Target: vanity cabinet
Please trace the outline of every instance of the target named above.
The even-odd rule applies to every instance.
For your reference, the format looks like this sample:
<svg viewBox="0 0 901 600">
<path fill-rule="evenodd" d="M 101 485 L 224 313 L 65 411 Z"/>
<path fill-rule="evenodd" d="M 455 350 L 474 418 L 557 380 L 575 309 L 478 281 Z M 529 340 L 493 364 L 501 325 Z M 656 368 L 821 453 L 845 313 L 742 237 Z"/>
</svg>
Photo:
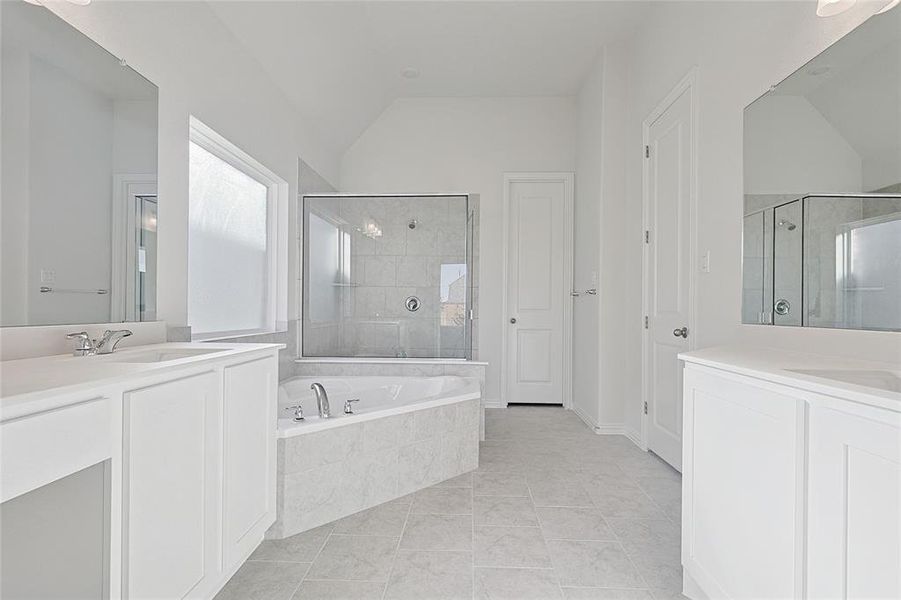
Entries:
<svg viewBox="0 0 901 600">
<path fill-rule="evenodd" d="M 226 564 L 239 564 L 253 551 L 268 527 L 272 524 L 275 514 L 275 446 L 272 439 L 273 423 L 277 423 L 276 404 L 272 399 L 277 397 L 278 374 L 276 361 L 263 359 L 228 367 L 224 371 L 223 437 L 223 551 Z"/>
<path fill-rule="evenodd" d="M 220 443 L 219 380 L 214 372 L 208 372 L 124 393 L 123 406 L 125 451 L 123 465 L 125 541 L 124 569 L 127 597 L 138 599 L 203 597 L 197 594 L 216 572 L 216 552 L 210 552 L 216 541 L 218 447 Z"/>
<path fill-rule="evenodd" d="M 857 407 L 853 412 L 833 402 L 811 407 L 809 425 L 808 579 L 807 594 L 809 598 L 901 598 L 901 461 L 901 414 L 875 408 Z"/>
<path fill-rule="evenodd" d="M 690 598 L 813 598 L 901 598 L 901 398 L 894 400 L 890 393 L 876 396 L 870 405 L 866 392 L 837 387 L 834 394 L 824 384 L 809 385 L 809 379 L 793 383 L 790 377 L 755 376 L 746 369 L 693 363 L 691 353 L 685 357 L 684 386 L 682 557 L 686 595 Z"/>
<path fill-rule="evenodd" d="M 803 471 L 803 402 L 760 383 L 740 376 L 703 369 L 686 368 L 684 373 L 683 526 L 682 553 L 684 566 L 711 598 L 799 598 L 803 579 L 800 567 L 803 544 L 803 489 L 798 483 Z"/>
<path fill-rule="evenodd" d="M 5 395 L 0 406 L 1 467 L 0 492 L 9 514 L 40 515 L 42 507 L 24 496 L 65 479 L 77 471 L 100 464 L 103 482 L 92 507 L 104 516 L 97 537 L 104 540 L 94 562 L 103 565 L 81 579 L 102 583 L 102 598 L 153 599 L 212 599 L 255 548 L 275 519 L 278 344 L 164 344 L 119 352 L 109 357 L 45 357 L 4 363 L 4 378 L 27 392 Z M 29 559 L 19 572 L 29 574 L 48 567 L 34 559 L 42 548 L 32 548 L 36 532 L 18 526 L 16 539 L 4 537 L 4 553 Z M 54 597 L 55 585 L 27 576 L 4 582 L 4 590 L 29 588 L 32 597 Z M 177 357 L 164 364 L 147 363 L 146 358 L 158 354 Z M 54 373 L 54 387 L 41 388 L 40 374 Z M 51 496 L 59 506 L 67 506 L 65 487 Z M 89 547 L 93 538 L 73 547 Z M 76 514 L 66 514 L 69 519 L 87 518 Z"/>
</svg>

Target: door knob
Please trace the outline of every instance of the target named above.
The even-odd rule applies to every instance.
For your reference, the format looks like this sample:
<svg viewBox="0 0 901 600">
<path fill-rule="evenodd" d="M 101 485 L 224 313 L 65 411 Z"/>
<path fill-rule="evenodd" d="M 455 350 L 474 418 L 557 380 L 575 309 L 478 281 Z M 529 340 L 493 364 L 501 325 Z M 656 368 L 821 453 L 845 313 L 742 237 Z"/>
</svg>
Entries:
<svg viewBox="0 0 901 600">
<path fill-rule="evenodd" d="M 515 324 L 517 321 L 517 320 L 514 316 L 512 319 L 511 317 L 509 321 L 511 324 Z"/>
<path fill-rule="evenodd" d="M 683 327 L 681 328 L 677 328 L 673 330 L 673 335 L 677 337 L 687 338 L 688 336 L 688 329 L 687 327 Z"/>
</svg>

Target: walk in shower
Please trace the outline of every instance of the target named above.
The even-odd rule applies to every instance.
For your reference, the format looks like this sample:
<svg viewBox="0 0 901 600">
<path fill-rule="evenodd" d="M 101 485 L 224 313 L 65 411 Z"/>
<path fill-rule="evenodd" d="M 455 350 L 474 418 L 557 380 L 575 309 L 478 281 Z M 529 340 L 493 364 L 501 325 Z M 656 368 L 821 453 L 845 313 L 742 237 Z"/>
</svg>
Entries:
<svg viewBox="0 0 901 600">
<path fill-rule="evenodd" d="M 901 331 L 901 218 L 901 195 L 859 194 L 810 195 L 750 213 L 744 216 L 743 261 L 743 322 L 803 326 Z"/>
<path fill-rule="evenodd" d="M 304 196 L 302 204 L 302 314 L 302 356 L 307 357 L 451 358 L 471 360 L 474 287 L 474 242 L 477 206 L 468 195 L 438 194 L 404 195 L 363 195 L 335 194 Z"/>
</svg>

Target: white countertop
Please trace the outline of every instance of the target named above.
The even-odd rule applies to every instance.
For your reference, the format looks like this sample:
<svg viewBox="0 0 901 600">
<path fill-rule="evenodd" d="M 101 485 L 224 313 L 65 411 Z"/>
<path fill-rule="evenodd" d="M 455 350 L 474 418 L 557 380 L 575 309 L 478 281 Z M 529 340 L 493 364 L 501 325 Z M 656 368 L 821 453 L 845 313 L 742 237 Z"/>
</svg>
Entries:
<svg viewBox="0 0 901 600">
<path fill-rule="evenodd" d="M 5 361 L 0 362 L 0 420 L 5 420 L 33 412 L 31 404 L 55 396 L 76 394 L 106 385 L 119 383 L 138 376 L 159 373 L 212 360 L 217 360 L 239 355 L 284 348 L 284 344 L 200 343 L 163 343 L 120 349 L 108 355 L 76 357 L 69 354 Z M 181 350 L 215 350 L 205 354 L 186 356 L 160 362 L 125 362 L 129 357 L 156 351 L 174 352 Z"/>
<path fill-rule="evenodd" d="M 864 378 L 878 372 L 901 377 L 901 364 L 889 362 L 865 361 L 839 357 L 785 351 L 779 349 L 759 347 L 720 346 L 679 354 L 679 358 L 687 363 L 702 365 L 736 373 L 792 387 L 860 403 L 901 412 L 901 392 L 821 376 L 831 372 L 837 376 L 855 379 L 854 375 L 859 374 Z M 797 370 L 824 371 L 821 375 L 794 372 Z"/>
</svg>

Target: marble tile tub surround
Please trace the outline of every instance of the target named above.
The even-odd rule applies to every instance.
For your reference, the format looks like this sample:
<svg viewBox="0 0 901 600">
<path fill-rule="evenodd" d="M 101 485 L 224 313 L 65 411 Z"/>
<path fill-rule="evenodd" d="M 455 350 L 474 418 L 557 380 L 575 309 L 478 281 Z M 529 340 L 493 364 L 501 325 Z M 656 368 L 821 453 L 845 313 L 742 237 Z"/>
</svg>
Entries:
<svg viewBox="0 0 901 600">
<path fill-rule="evenodd" d="M 597 436 L 571 412 L 555 407 L 515 407 L 488 410 L 488 439 L 483 443 L 478 470 L 286 539 L 264 541 L 219 595 L 216 600 L 255 598 L 259 600 L 340 599 L 586 599 L 655 600 L 681 598 L 679 474 L 651 454 L 643 452 L 622 436 Z M 562 489 L 559 495 L 548 494 L 554 487 Z"/>
<path fill-rule="evenodd" d="M 370 420 L 278 440 L 277 520 L 266 536 L 277 539 L 293 535 L 392 500 L 474 469 L 478 464 L 481 400 L 474 399 Z"/>
</svg>

